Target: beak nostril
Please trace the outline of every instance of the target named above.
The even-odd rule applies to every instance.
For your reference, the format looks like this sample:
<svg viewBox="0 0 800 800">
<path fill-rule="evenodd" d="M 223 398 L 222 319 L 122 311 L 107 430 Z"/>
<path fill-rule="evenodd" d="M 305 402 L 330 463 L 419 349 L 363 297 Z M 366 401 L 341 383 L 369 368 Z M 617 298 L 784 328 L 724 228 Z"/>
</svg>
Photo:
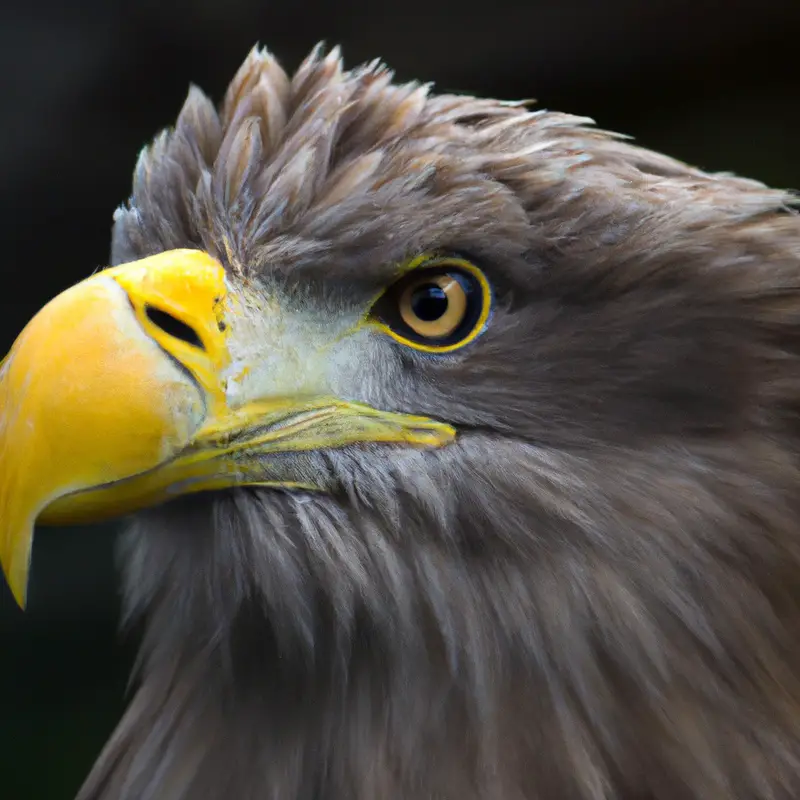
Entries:
<svg viewBox="0 0 800 800">
<path fill-rule="evenodd" d="M 204 344 L 195 330 L 190 326 L 168 312 L 148 304 L 145 307 L 145 314 L 152 323 L 171 336 L 200 349 L 205 350 Z"/>
</svg>

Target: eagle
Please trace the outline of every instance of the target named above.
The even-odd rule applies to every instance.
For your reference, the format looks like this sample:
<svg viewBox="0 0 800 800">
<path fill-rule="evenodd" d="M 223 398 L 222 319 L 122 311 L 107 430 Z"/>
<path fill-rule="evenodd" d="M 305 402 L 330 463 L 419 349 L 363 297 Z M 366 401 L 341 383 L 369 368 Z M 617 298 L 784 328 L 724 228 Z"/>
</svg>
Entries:
<svg viewBox="0 0 800 800">
<path fill-rule="evenodd" d="M 800 223 L 792 194 L 728 174 L 710 174 L 597 128 L 591 120 L 515 102 L 436 92 L 427 84 L 398 82 L 382 61 L 346 69 L 339 50 L 316 47 L 292 74 L 265 49 L 252 50 L 218 106 L 193 86 L 178 117 L 139 156 L 129 200 L 114 215 L 110 264 L 51 300 L 29 321 L 0 367 L 0 561 L 15 598 L 24 606 L 34 527 L 127 518 L 119 547 L 126 625 L 141 625 L 141 644 L 128 708 L 79 792 L 79 800 L 776 800 L 800 796 Z"/>
</svg>

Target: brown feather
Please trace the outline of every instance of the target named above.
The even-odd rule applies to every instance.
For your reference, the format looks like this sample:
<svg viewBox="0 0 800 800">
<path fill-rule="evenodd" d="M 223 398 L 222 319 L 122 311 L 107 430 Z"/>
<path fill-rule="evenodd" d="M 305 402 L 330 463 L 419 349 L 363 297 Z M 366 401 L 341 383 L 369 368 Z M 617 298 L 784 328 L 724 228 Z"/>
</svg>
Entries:
<svg viewBox="0 0 800 800">
<path fill-rule="evenodd" d="M 340 491 L 325 498 L 252 490 L 196 498 L 149 511 L 135 522 L 123 550 L 128 617 L 145 623 L 135 697 L 80 794 L 80 800 L 376 800 L 594 800 L 787 799 L 800 794 L 800 226 L 788 193 L 728 175 L 710 175 L 590 126 L 582 118 L 486 99 L 433 94 L 420 84 L 397 85 L 378 62 L 347 72 L 337 52 L 314 51 L 292 78 L 266 52 L 253 51 L 230 86 L 220 113 L 193 88 L 173 132 L 161 135 L 138 161 L 130 204 L 116 213 L 114 263 L 179 246 L 203 247 L 223 259 L 235 279 L 305 288 L 324 309 L 331 296 L 366 297 L 410 255 L 439 248 L 468 253 L 490 273 L 498 300 L 490 326 L 469 351 L 441 362 L 397 350 L 379 364 L 365 362 L 371 403 L 446 419 L 459 427 L 458 444 L 434 453 L 342 450 L 312 457 Z"/>
</svg>

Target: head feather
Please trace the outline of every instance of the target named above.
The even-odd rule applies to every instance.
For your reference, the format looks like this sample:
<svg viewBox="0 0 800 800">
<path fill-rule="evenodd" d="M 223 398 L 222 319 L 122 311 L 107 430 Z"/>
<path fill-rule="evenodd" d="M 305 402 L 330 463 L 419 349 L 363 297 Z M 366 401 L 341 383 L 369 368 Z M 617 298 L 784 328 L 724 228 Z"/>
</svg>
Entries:
<svg viewBox="0 0 800 800">
<path fill-rule="evenodd" d="M 370 401 L 446 418 L 460 428 L 457 444 L 434 453 L 337 451 L 307 456 L 337 491 L 326 498 L 249 490 L 179 502 L 141 516 L 125 541 L 126 601 L 131 617 L 146 616 L 138 695 L 83 791 L 82 798 L 353 798 L 636 798 L 797 796 L 800 767 L 800 590 L 798 412 L 800 222 L 788 193 L 728 175 L 711 175 L 594 127 L 584 118 L 470 96 L 435 95 L 426 84 L 398 84 L 379 61 L 347 71 L 337 50 L 315 49 L 291 77 L 263 50 L 252 51 L 217 109 L 193 87 L 173 129 L 160 135 L 138 160 L 131 199 L 115 216 L 114 263 L 171 247 L 197 246 L 216 254 L 236 276 L 265 278 L 280 272 L 344 283 L 383 282 L 401 257 L 441 246 L 478 255 L 512 287 L 475 349 L 434 366 L 405 352 L 373 369 Z"/>
</svg>

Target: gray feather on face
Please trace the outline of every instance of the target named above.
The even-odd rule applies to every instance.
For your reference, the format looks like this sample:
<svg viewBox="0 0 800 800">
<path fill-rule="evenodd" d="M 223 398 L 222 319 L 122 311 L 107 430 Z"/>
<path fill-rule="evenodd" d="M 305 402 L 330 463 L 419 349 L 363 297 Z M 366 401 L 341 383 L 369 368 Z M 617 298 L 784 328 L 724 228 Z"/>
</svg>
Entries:
<svg viewBox="0 0 800 800">
<path fill-rule="evenodd" d="M 479 340 L 449 356 L 433 359 L 376 336 L 354 339 L 337 387 L 345 397 L 453 423 L 458 441 L 438 452 L 359 446 L 307 455 L 302 468 L 326 477 L 327 496 L 247 489 L 185 499 L 137 516 L 121 548 L 128 618 L 145 624 L 132 704 L 81 792 L 81 800 L 315 800 L 657 798 L 789 798 L 800 792 L 800 475 L 798 468 L 800 225 L 786 194 L 743 179 L 710 175 L 587 126 L 585 119 L 490 100 L 433 94 L 424 85 L 396 85 L 379 63 L 345 72 L 337 53 L 314 52 L 290 78 L 267 52 L 253 51 L 230 86 L 221 110 L 193 88 L 173 130 L 163 134 L 139 157 L 130 204 L 116 212 L 112 260 L 119 263 L 180 246 L 207 249 L 238 279 L 325 323 L 355 313 L 408 256 L 439 249 L 466 254 L 488 273 L 496 299 L 491 323 Z"/>
</svg>

